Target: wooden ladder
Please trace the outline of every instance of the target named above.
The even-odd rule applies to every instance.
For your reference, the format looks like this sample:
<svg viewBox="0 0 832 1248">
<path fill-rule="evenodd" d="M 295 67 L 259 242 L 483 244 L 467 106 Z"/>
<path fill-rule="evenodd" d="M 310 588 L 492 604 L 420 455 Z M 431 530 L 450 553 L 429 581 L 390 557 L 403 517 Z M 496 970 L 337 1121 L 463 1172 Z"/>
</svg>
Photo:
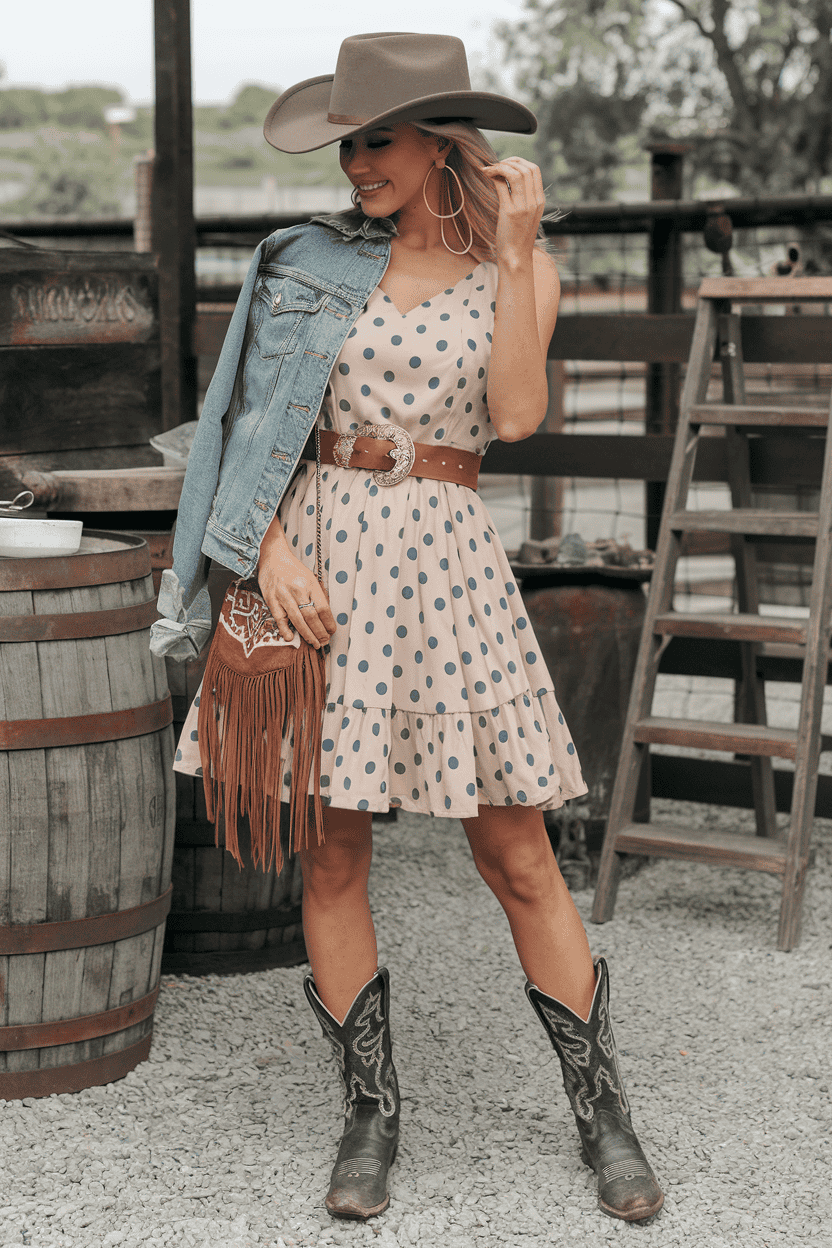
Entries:
<svg viewBox="0 0 832 1248">
<path fill-rule="evenodd" d="M 832 437 L 825 437 L 819 512 L 763 510 L 752 505 L 748 435 L 828 433 L 832 411 L 827 407 L 746 404 L 738 304 L 832 299 L 832 278 L 715 279 L 702 282 L 648 601 L 601 860 L 592 919 L 601 924 L 612 917 L 618 884 L 620 853 L 640 854 L 766 871 L 784 877 L 777 948 L 788 951 L 798 942 L 817 786 L 823 696 L 829 656 L 832 600 Z M 750 758 L 757 836 L 751 836 L 633 821 L 637 784 L 652 743 L 722 751 Z M 741 658 L 734 723 L 655 717 L 650 713 L 661 654 L 673 637 L 730 640 L 739 643 Z M 688 533 L 728 534 L 736 569 L 737 611 L 720 613 L 673 611 L 676 566 Z M 755 539 L 798 542 L 815 541 L 815 550 L 808 620 L 760 614 Z M 797 731 L 767 726 L 764 683 L 756 662 L 764 643 L 787 644 L 804 660 Z M 703 429 L 710 426 L 705 436 L 724 435 L 731 500 L 730 510 L 687 510 L 688 496 Z M 789 833 L 778 835 L 772 763 L 774 756 L 795 761 Z M 723 403 L 705 402 L 714 358 L 721 363 Z"/>
</svg>

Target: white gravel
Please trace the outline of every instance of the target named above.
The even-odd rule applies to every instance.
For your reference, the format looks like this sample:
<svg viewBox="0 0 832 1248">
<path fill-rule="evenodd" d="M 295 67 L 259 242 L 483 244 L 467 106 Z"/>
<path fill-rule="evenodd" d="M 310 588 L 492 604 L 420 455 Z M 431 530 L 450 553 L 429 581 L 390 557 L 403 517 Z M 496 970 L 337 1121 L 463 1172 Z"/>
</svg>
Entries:
<svg viewBox="0 0 832 1248">
<path fill-rule="evenodd" d="M 773 877 L 656 861 L 622 885 L 613 922 L 588 929 L 593 950 L 610 961 L 613 1014 L 634 1121 L 668 1197 L 662 1214 L 645 1226 L 627 1226 L 596 1211 L 594 1177 L 578 1160 L 577 1139 L 554 1055 L 522 993 L 523 981 L 501 911 L 475 873 L 459 823 L 411 815 L 378 827 L 372 884 L 382 959 L 391 971 L 395 1053 L 403 1095 L 402 1146 L 391 1176 L 391 1209 L 368 1224 L 332 1222 L 322 1205 L 339 1133 L 337 1081 L 329 1050 L 300 990 L 304 967 L 231 977 L 165 978 L 150 1059 L 118 1083 L 72 1095 L 0 1104 L 0 1246 L 111 1248 L 367 1245 L 460 1248 L 623 1243 L 761 1248 L 826 1243 L 830 1219 L 830 918 L 832 823 L 818 822 L 801 946 L 789 954 L 775 951 L 779 886 Z M 700 821 L 747 825 L 748 815 L 692 806 Z M 593 894 L 576 894 L 587 921 Z"/>
</svg>

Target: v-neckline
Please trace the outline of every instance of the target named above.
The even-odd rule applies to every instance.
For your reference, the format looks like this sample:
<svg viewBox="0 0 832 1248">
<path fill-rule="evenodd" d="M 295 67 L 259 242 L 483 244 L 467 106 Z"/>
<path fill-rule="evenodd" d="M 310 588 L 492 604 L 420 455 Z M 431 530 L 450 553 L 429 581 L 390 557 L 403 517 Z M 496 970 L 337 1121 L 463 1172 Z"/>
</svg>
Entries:
<svg viewBox="0 0 832 1248">
<path fill-rule="evenodd" d="M 415 305 L 406 312 L 401 311 L 390 296 L 386 293 L 380 285 L 375 288 L 391 305 L 400 317 L 404 318 L 427 303 L 431 303 L 443 295 L 454 293 L 463 282 L 473 279 L 474 274 L 487 262 L 483 261 L 477 264 L 474 269 L 462 277 L 451 287 L 444 287 L 424 300 Z"/>
</svg>

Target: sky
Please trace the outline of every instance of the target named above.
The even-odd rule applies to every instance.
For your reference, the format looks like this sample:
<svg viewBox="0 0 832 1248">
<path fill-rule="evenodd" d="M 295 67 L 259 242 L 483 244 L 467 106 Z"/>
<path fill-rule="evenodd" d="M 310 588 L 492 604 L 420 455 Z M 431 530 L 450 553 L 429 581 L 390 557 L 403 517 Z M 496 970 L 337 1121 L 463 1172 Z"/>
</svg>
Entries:
<svg viewBox="0 0 832 1248">
<path fill-rule="evenodd" d="M 300 0 L 192 0 L 192 74 L 196 103 L 226 102 L 241 83 L 253 81 L 283 89 L 306 78 L 334 71 L 340 42 L 350 34 L 399 28 L 456 35 L 464 40 L 471 65 L 486 65 L 505 75 L 491 31 L 494 21 L 518 19 L 523 9 L 523 0 L 419 0 L 417 23 L 393 19 L 391 0 L 314 0 L 305 4 Z M 100 83 L 122 87 L 133 104 L 153 99 L 153 0 L 37 0 L 29 4 L 6 4 L 0 28 L 0 62 L 6 69 L 1 85 L 24 85 L 55 89 L 75 83 Z M 314 24 L 301 22 L 301 8 L 315 17 Z"/>
</svg>

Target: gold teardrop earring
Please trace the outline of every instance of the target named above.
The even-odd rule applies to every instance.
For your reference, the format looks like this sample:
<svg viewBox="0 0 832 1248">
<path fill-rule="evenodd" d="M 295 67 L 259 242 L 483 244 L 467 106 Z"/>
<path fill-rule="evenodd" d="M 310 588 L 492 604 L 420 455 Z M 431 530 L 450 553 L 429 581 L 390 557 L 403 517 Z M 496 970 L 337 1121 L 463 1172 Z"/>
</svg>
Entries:
<svg viewBox="0 0 832 1248">
<path fill-rule="evenodd" d="M 466 222 L 469 228 L 469 243 L 460 251 L 450 247 L 444 235 L 444 220 L 457 217 L 462 211 L 465 203 L 463 189 L 459 177 L 451 167 L 445 164 L 439 165 L 435 163 L 429 167 L 423 186 L 423 198 L 427 209 L 433 216 L 441 221 L 440 232 L 443 244 L 452 254 L 462 255 L 470 251 L 473 241 L 473 233 L 470 222 Z M 437 213 L 431 208 L 427 198 L 426 188 L 430 175 L 435 168 L 442 169 L 453 176 L 456 182 L 460 197 L 459 207 L 454 211 L 447 214 Z M 446 181 L 444 189 L 447 193 L 448 203 L 452 204 L 450 183 Z M 464 241 L 457 222 L 455 226 L 460 242 Z M 442 200 L 440 191 L 440 204 Z"/>
</svg>

